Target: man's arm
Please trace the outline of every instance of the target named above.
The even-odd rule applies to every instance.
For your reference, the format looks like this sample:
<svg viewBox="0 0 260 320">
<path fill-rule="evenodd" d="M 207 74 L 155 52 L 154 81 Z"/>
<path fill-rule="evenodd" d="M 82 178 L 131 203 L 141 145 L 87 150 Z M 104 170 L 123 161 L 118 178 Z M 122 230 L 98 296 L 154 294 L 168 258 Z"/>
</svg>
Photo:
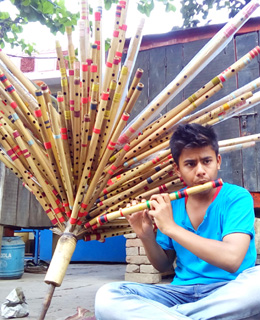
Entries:
<svg viewBox="0 0 260 320">
<path fill-rule="evenodd" d="M 193 233 L 181 227 L 175 223 L 172 212 L 171 203 L 168 194 L 164 194 L 162 195 L 157 195 L 152 197 L 152 205 L 153 209 L 148 212 L 155 220 L 156 224 L 162 233 L 163 233 L 174 240 L 201 259 L 215 266 L 232 273 L 237 271 L 241 264 L 245 256 L 249 246 L 250 240 L 250 235 L 243 233 L 233 233 L 225 236 L 222 241 L 207 239 Z"/>
<path fill-rule="evenodd" d="M 172 265 L 175 258 L 175 250 L 163 250 L 160 245 L 156 241 L 155 234 L 153 228 L 153 224 L 151 219 L 147 213 L 147 209 L 145 211 L 132 214 L 132 215 L 127 217 L 128 221 L 139 238 L 142 242 L 147 256 L 152 265 L 159 271 L 162 272 L 169 270 Z"/>
</svg>

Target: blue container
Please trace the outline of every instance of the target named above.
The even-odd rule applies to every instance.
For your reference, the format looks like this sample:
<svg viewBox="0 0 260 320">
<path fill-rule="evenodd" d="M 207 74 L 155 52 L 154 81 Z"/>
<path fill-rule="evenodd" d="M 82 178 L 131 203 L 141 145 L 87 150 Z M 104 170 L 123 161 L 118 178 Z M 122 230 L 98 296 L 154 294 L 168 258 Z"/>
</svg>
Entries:
<svg viewBox="0 0 260 320">
<path fill-rule="evenodd" d="M 24 263 L 25 245 L 21 238 L 17 236 L 15 237 L 3 237 L 2 242 L 0 262 L 0 279 L 20 279 L 24 272 Z"/>
</svg>

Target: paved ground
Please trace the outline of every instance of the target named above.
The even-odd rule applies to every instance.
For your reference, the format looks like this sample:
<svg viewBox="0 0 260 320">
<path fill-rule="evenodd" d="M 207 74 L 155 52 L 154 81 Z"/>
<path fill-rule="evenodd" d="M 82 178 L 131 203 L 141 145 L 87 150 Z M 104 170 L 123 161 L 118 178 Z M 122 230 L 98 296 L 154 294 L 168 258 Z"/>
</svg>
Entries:
<svg viewBox="0 0 260 320">
<path fill-rule="evenodd" d="M 77 307 L 81 307 L 90 310 L 89 315 L 90 316 L 94 314 L 94 302 L 95 294 L 99 287 L 106 283 L 113 281 L 123 281 L 126 265 L 124 264 L 70 264 L 62 284 L 61 287 L 55 289 L 52 301 L 45 319 L 48 320 L 64 320 L 68 317 L 77 313 Z M 15 287 L 21 287 L 28 303 L 30 313 L 28 317 L 19 319 L 30 319 L 37 320 L 41 310 L 42 304 L 46 295 L 49 286 L 44 283 L 45 274 L 26 273 L 20 279 L 14 280 L 0 280 L 0 305 L 4 302 L 6 297 Z"/>
</svg>

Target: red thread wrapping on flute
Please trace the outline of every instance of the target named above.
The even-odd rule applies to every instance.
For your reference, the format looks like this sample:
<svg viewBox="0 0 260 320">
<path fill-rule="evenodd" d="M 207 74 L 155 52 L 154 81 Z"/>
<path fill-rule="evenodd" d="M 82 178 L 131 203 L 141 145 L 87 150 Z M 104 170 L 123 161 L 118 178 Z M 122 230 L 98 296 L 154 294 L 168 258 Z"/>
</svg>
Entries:
<svg viewBox="0 0 260 320">
<path fill-rule="evenodd" d="M 146 185 L 144 188 L 145 191 L 148 191 L 149 189 Z"/>
<path fill-rule="evenodd" d="M 133 127 L 129 127 L 129 131 L 132 133 L 135 133 L 136 131 Z"/>
<path fill-rule="evenodd" d="M 63 207 L 69 207 L 69 203 L 62 203 Z"/>
<path fill-rule="evenodd" d="M 37 116 L 37 118 L 42 116 L 42 113 L 40 109 L 39 110 L 35 110 L 35 113 L 34 111 L 36 118 Z"/>
<path fill-rule="evenodd" d="M 12 161 L 16 161 L 14 160 L 18 159 L 18 156 L 16 155 L 12 157 L 11 156 Z"/>
<path fill-rule="evenodd" d="M 86 209 L 88 205 L 83 203 L 81 203 L 81 208 Z"/>
<path fill-rule="evenodd" d="M 110 146 L 109 144 L 107 147 L 107 149 L 108 149 L 112 151 L 116 148 Z"/>
<path fill-rule="evenodd" d="M 112 63 L 111 63 L 107 61 L 106 64 L 107 67 L 112 68 Z"/>
<path fill-rule="evenodd" d="M 123 149 L 127 152 L 130 150 L 130 145 L 128 144 L 126 144 Z"/>
<path fill-rule="evenodd" d="M 82 104 L 87 104 L 89 99 L 85 97 L 84 99 L 82 96 L 81 101 Z"/>
<path fill-rule="evenodd" d="M 220 82 L 225 82 L 227 80 L 221 75 L 218 76 L 218 78 L 222 81 Z"/>
<path fill-rule="evenodd" d="M 82 70 L 83 72 L 87 72 L 88 70 L 88 64 L 84 64 L 86 63 L 82 64 Z"/>
<path fill-rule="evenodd" d="M 58 223 L 58 220 L 55 218 L 51 220 L 52 224 L 55 225 Z"/>
<path fill-rule="evenodd" d="M 63 102 L 64 100 L 64 98 L 59 96 L 57 98 L 58 103 L 59 102 Z"/>
<path fill-rule="evenodd" d="M 100 21 L 101 17 L 101 16 L 100 12 L 95 12 L 95 21 Z"/>
<path fill-rule="evenodd" d="M 65 222 L 65 218 L 64 217 L 60 217 L 59 220 L 61 223 Z"/>
<path fill-rule="evenodd" d="M 83 221 L 79 220 L 77 223 L 77 225 L 80 225 L 78 226 L 82 225 Z"/>
<path fill-rule="evenodd" d="M 79 219 L 80 218 L 84 216 L 84 212 L 79 211 L 78 214 Z"/>
<path fill-rule="evenodd" d="M 102 192 L 106 195 L 108 192 L 106 188 L 105 189 L 104 188 Z"/>
<path fill-rule="evenodd" d="M 7 154 L 10 156 L 14 154 L 14 151 L 11 149 L 7 151 Z"/>
<path fill-rule="evenodd" d="M 73 225 L 76 224 L 77 220 L 77 219 L 71 217 L 70 219 L 70 223 Z"/>
<path fill-rule="evenodd" d="M 124 216 L 122 209 L 123 208 L 119 208 L 119 209 L 120 214 L 123 218 Z"/>
<path fill-rule="evenodd" d="M 70 69 L 69 72 L 69 76 L 73 76 L 74 74 L 74 70 Z"/>
<path fill-rule="evenodd" d="M 60 213 L 60 209 L 59 208 L 55 208 L 54 211 L 57 215 L 58 214 Z"/>
<path fill-rule="evenodd" d="M 108 174 L 111 175 L 115 174 L 114 173 L 112 170 L 108 170 Z"/>
<path fill-rule="evenodd" d="M 123 114 L 121 118 L 123 121 L 127 121 L 129 119 L 130 115 L 127 115 Z"/>
<path fill-rule="evenodd" d="M 107 101 L 109 97 L 109 93 L 102 93 L 101 98 L 101 99 L 106 101 L 106 99 Z"/>
<path fill-rule="evenodd" d="M 97 65 L 91 65 L 90 70 L 92 72 L 97 72 Z"/>
<path fill-rule="evenodd" d="M 67 128 L 60 128 L 60 133 L 62 134 L 66 134 L 67 132 Z"/>
<path fill-rule="evenodd" d="M 123 144 L 128 142 L 129 141 L 129 137 L 125 134 L 123 134 L 119 137 L 118 142 L 121 144 Z"/>
<path fill-rule="evenodd" d="M 10 105 L 13 109 L 16 109 L 17 107 L 17 103 L 13 101 Z"/>
<path fill-rule="evenodd" d="M 107 183 L 109 186 L 113 185 L 114 184 L 112 180 L 110 178 Z"/>
<path fill-rule="evenodd" d="M 45 143 L 44 144 L 46 150 L 47 150 L 52 148 L 51 143 L 52 142 L 47 142 Z"/>
<path fill-rule="evenodd" d="M 113 34 L 114 35 L 112 36 L 117 38 L 119 35 L 119 31 L 118 30 L 114 30 Z"/>
<path fill-rule="evenodd" d="M 111 165 L 111 169 L 114 171 L 118 169 L 115 165 Z"/>
<path fill-rule="evenodd" d="M 87 144 L 81 144 L 81 147 L 87 147 L 89 145 Z"/>
<path fill-rule="evenodd" d="M 100 134 L 101 130 L 97 128 L 93 128 L 93 133 Z"/>
<path fill-rule="evenodd" d="M 124 25 L 119 26 L 119 30 L 120 29 L 124 31 L 128 30 L 127 29 L 127 25 L 126 24 L 122 24 Z"/>
</svg>

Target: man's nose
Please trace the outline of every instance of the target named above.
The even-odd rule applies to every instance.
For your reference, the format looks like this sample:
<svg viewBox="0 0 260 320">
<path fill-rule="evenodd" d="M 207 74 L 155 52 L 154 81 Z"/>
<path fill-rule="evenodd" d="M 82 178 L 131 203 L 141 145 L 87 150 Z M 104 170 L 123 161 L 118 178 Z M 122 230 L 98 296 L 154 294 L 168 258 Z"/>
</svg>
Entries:
<svg viewBox="0 0 260 320">
<path fill-rule="evenodd" d="M 196 172 L 197 175 L 204 175 L 205 174 L 205 170 L 203 165 L 199 162 L 197 165 Z"/>
</svg>

